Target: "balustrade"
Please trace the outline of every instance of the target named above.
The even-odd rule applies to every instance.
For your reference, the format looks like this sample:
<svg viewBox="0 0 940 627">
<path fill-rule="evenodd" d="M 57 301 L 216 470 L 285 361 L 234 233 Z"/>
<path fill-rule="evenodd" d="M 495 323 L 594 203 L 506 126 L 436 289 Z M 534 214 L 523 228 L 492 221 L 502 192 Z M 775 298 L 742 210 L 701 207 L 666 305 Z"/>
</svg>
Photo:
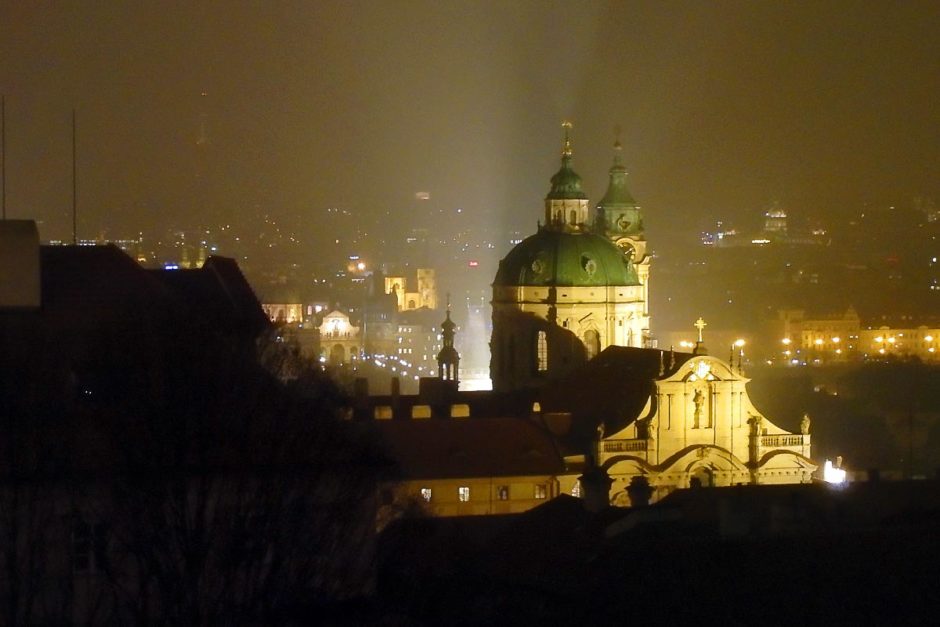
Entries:
<svg viewBox="0 0 940 627">
<path fill-rule="evenodd" d="M 647 440 L 643 439 L 632 439 L 628 440 L 607 440 L 603 442 L 603 452 L 608 453 L 637 452 L 647 451 Z"/>
</svg>

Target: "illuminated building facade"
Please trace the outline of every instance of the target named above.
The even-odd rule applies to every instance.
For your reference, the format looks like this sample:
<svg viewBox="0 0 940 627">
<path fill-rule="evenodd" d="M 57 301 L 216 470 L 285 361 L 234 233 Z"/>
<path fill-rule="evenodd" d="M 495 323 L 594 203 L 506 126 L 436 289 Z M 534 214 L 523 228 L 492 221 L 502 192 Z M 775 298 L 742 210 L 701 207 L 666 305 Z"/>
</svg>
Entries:
<svg viewBox="0 0 940 627">
<path fill-rule="evenodd" d="M 341 365 L 356 359 L 361 355 L 363 346 L 359 327 L 351 324 L 349 316 L 341 311 L 335 310 L 325 316 L 319 328 L 320 358 L 333 365 Z"/>
<path fill-rule="evenodd" d="M 893 328 L 886 326 L 870 329 L 864 329 L 860 331 L 858 345 L 866 358 L 875 359 L 884 357 L 917 358 L 923 361 L 939 361 L 938 347 L 940 343 L 940 327 L 931 328 L 925 325 L 914 328 Z"/>
<path fill-rule="evenodd" d="M 427 268 L 419 268 L 416 273 L 416 281 L 412 290 L 408 290 L 409 284 L 404 276 L 387 276 L 384 280 L 384 290 L 386 294 L 395 294 L 398 306 L 398 311 L 408 311 L 422 308 L 437 309 L 437 290 L 435 270 Z"/>
<path fill-rule="evenodd" d="M 303 322 L 303 304 L 298 302 L 296 303 L 263 303 L 261 307 L 272 323 L 283 324 L 294 324 Z"/>
<path fill-rule="evenodd" d="M 618 156 L 611 171 L 609 188 L 593 219 L 580 177 L 571 167 L 572 147 L 566 134 L 561 167 L 551 179 L 551 188 L 545 200 L 544 219 L 537 233 L 520 242 L 501 260 L 493 285 L 493 324 L 490 371 L 494 390 L 501 391 L 539 386 L 550 380 L 562 377 L 612 345 L 641 347 L 649 344 L 649 315 L 646 296 L 650 269 L 640 212 L 625 186 L 625 174 Z"/>
<path fill-rule="evenodd" d="M 778 314 L 779 351 L 783 362 L 794 364 L 820 364 L 850 360 L 876 360 L 886 358 L 916 358 L 926 362 L 939 360 L 940 327 L 924 325 L 863 327 L 859 315 L 853 307 L 849 307 L 844 313 L 829 315 L 808 317 L 803 310 L 781 310 Z"/>
<path fill-rule="evenodd" d="M 577 389 L 572 399 L 559 403 L 549 391 L 542 406 L 556 410 L 566 406 L 570 415 L 572 436 L 584 438 L 590 425 L 598 431 L 591 448 L 594 461 L 612 480 L 609 493 L 611 503 L 629 506 L 628 486 L 639 476 L 649 481 L 655 501 L 676 489 L 696 486 L 706 487 L 745 484 L 776 484 L 809 483 L 817 466 L 811 459 L 810 419 L 801 426 L 801 433 L 790 433 L 770 421 L 752 404 L 746 390 L 747 379 L 738 368 L 722 360 L 708 355 L 701 340 L 692 354 L 643 349 L 612 347 L 561 385 L 568 390 Z M 577 492 L 574 475 L 562 478 L 562 491 Z M 611 401 L 591 399 L 609 392 L 616 388 L 619 399 Z"/>
<path fill-rule="evenodd" d="M 855 358 L 858 354 L 861 323 L 857 312 L 851 305 L 843 312 L 825 315 L 807 316 L 805 310 L 782 310 L 778 312 L 777 334 L 779 338 L 779 353 L 783 363 L 817 363 L 839 361 Z"/>
<path fill-rule="evenodd" d="M 411 409 L 416 416 L 410 420 L 377 420 L 375 424 L 398 464 L 402 479 L 387 487 L 385 502 L 398 509 L 413 505 L 434 516 L 456 516 L 519 513 L 546 502 L 559 494 L 558 476 L 564 472 L 564 466 L 549 434 L 532 422 L 507 418 L 485 418 L 478 420 L 454 418 L 444 420 L 432 418 L 428 405 L 416 405 Z"/>
</svg>

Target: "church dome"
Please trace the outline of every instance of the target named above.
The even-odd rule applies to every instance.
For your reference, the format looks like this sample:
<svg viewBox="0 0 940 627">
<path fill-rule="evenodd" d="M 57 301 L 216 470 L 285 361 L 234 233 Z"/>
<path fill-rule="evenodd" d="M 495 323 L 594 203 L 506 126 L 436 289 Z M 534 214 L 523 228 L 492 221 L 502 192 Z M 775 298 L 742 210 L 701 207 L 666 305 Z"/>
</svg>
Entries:
<svg viewBox="0 0 940 627">
<path fill-rule="evenodd" d="M 634 286 L 639 284 L 635 267 L 611 241 L 606 238 L 587 232 L 574 233 L 542 228 L 537 233 L 527 238 L 513 248 L 500 263 L 493 286 L 561 286 L 570 287 Z"/>
</svg>

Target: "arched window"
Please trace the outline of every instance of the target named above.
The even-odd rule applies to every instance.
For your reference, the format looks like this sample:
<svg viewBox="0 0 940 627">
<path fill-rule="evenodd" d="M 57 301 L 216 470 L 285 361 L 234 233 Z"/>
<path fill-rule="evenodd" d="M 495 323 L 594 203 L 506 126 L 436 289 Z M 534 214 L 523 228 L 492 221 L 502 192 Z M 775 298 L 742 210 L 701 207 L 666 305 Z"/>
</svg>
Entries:
<svg viewBox="0 0 940 627">
<path fill-rule="evenodd" d="M 577 211 L 575 210 L 571 210 L 570 213 L 570 224 L 573 226 L 577 224 Z"/>
<path fill-rule="evenodd" d="M 584 342 L 586 349 L 586 353 L 587 359 L 591 359 L 597 355 L 600 351 L 600 340 L 598 330 L 590 329 L 584 333 Z"/>
<path fill-rule="evenodd" d="M 537 338 L 536 352 L 537 364 L 537 370 L 539 373 L 548 371 L 548 352 L 547 335 L 545 331 L 538 331 Z"/>
</svg>

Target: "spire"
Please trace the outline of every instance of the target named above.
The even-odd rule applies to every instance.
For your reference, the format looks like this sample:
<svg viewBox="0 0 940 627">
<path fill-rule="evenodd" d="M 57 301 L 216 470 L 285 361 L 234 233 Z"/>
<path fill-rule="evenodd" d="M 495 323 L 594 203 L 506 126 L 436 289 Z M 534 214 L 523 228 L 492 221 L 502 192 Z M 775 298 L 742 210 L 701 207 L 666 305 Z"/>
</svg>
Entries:
<svg viewBox="0 0 940 627">
<path fill-rule="evenodd" d="M 562 127 L 565 131 L 565 138 L 564 147 L 562 153 L 563 158 L 566 157 L 570 159 L 572 155 L 571 143 L 570 141 L 569 132 L 573 125 L 570 121 L 566 120 L 562 122 Z"/>
<path fill-rule="evenodd" d="M 459 354 L 454 346 L 454 341 L 456 326 L 452 321 L 450 317 L 451 310 L 450 301 L 450 293 L 446 294 L 446 317 L 441 326 L 442 330 L 442 347 L 437 356 L 439 371 L 439 377 L 444 380 L 458 382 L 459 358 Z"/>
<path fill-rule="evenodd" d="M 570 131 L 572 124 L 565 120 L 562 124 L 565 136 L 561 160 L 561 167 L 551 179 L 552 188 L 545 200 L 570 200 L 574 199 L 583 200 L 588 198 L 581 188 L 581 177 L 571 169 L 571 164 L 573 151 L 571 146 Z"/>
<path fill-rule="evenodd" d="M 623 146 L 620 140 L 620 126 L 615 129 L 616 138 L 613 147 L 614 153 L 613 164 L 609 170 L 609 182 L 607 190 L 598 207 L 602 209 L 615 208 L 636 207 L 637 203 L 627 188 L 627 173 L 622 161 Z"/>
<path fill-rule="evenodd" d="M 618 125 L 616 125 L 614 131 L 615 129 L 615 141 L 613 147 L 615 152 L 614 157 L 614 167 L 618 166 L 622 167 L 622 159 L 621 155 L 622 151 L 622 144 L 620 140 L 622 128 Z"/>
</svg>

